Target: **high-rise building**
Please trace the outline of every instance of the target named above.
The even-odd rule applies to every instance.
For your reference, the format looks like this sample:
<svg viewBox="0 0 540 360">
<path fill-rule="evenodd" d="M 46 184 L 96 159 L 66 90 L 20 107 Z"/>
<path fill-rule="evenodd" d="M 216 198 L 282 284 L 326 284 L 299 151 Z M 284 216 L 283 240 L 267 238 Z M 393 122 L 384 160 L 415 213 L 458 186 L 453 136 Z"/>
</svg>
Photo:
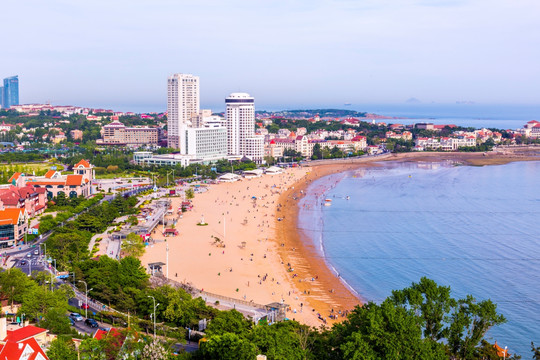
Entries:
<svg viewBox="0 0 540 360">
<path fill-rule="evenodd" d="M 254 98 L 246 93 L 232 93 L 225 100 L 226 106 L 227 146 L 228 155 L 239 155 L 244 156 L 257 163 L 262 163 L 264 158 L 264 136 L 255 135 L 255 117 Z"/>
<path fill-rule="evenodd" d="M 2 106 L 5 108 L 9 108 L 13 105 L 19 105 L 19 83 L 18 76 L 13 76 L 4 79 L 3 96 L 3 102 Z"/>
<path fill-rule="evenodd" d="M 186 147 L 185 143 L 186 137 L 184 136 L 186 128 L 191 127 L 191 122 L 193 118 L 199 115 L 200 100 L 199 85 L 199 77 L 189 74 L 174 74 L 168 78 L 168 99 L 167 103 L 168 117 L 168 147 L 178 149 L 182 152 Z"/>
<path fill-rule="evenodd" d="M 0 87 L 0 109 L 4 108 L 4 88 L 2 87 Z"/>
</svg>

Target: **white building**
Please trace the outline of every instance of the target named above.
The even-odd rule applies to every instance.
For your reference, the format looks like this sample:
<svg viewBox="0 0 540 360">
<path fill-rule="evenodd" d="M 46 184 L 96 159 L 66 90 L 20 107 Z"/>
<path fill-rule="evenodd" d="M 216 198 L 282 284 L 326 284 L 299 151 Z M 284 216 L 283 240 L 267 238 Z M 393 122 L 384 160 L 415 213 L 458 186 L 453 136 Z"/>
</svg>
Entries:
<svg viewBox="0 0 540 360">
<path fill-rule="evenodd" d="M 227 141 L 227 151 L 229 155 L 239 155 L 244 156 L 257 163 L 262 163 L 264 160 L 264 136 L 255 135 L 255 117 L 254 98 L 245 93 L 233 93 L 225 99 L 226 105 Z"/>
<path fill-rule="evenodd" d="M 190 155 L 195 158 L 207 160 L 218 160 L 227 157 L 227 129 L 218 124 L 216 125 L 197 128 L 185 128 L 185 135 L 186 140 L 185 145 L 185 150 L 182 154 Z"/>
<path fill-rule="evenodd" d="M 185 137 L 181 136 L 182 131 L 191 126 L 192 118 L 199 116 L 200 99 L 199 86 L 199 77 L 189 74 L 174 74 L 168 78 L 168 97 L 167 101 L 168 119 L 168 147 L 178 149 L 185 149 Z"/>
</svg>

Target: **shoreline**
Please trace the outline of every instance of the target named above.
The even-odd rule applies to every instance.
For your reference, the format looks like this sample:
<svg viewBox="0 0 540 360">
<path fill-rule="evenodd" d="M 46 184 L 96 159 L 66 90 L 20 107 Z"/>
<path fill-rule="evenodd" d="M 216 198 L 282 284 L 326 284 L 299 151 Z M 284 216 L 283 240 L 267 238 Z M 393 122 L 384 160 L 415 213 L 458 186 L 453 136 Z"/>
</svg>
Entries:
<svg viewBox="0 0 540 360">
<path fill-rule="evenodd" d="M 169 247 L 169 279 L 209 292 L 261 304 L 283 302 L 289 305 L 287 317 L 313 327 L 328 326 L 344 319 L 347 311 L 362 303 L 362 296 L 344 284 L 304 231 L 298 227 L 299 202 L 306 194 L 307 189 L 315 180 L 334 174 L 338 178 L 344 171 L 384 165 L 384 161 L 426 161 L 430 162 L 451 161 L 462 165 L 495 164 L 526 160 L 540 160 L 539 156 L 508 155 L 500 154 L 485 156 L 481 153 L 404 153 L 362 158 L 313 162 L 306 167 L 287 169 L 280 175 L 265 175 L 259 178 L 205 186 L 206 191 L 196 193 L 193 203 L 193 209 L 178 216 L 176 212 L 182 201 L 182 197 L 172 197 L 173 214 L 166 216 L 168 220 L 176 219 L 178 235 L 166 238 L 161 234 L 162 225 L 155 229 L 153 235 L 155 243 L 147 247 L 146 252 L 140 259 L 145 267 L 149 262 L 164 261 Z M 317 189 L 310 188 L 310 192 L 317 191 L 323 194 L 328 184 L 323 182 Z M 222 247 L 215 244 L 215 237 L 223 240 Z M 198 226 L 202 216 L 208 226 Z"/>
<path fill-rule="evenodd" d="M 327 295 L 329 299 L 318 297 L 307 296 L 306 299 L 312 308 L 321 309 L 320 312 L 329 313 L 333 309 L 351 310 L 355 305 L 361 305 L 365 300 L 360 292 L 356 291 L 343 279 L 339 275 L 334 267 L 325 258 L 324 249 L 322 254 L 318 253 L 314 245 L 314 240 L 298 227 L 300 208 L 298 202 L 292 200 L 314 195 L 307 192 L 308 187 L 316 180 L 338 173 L 377 166 L 384 166 L 384 162 L 441 162 L 454 161 L 456 165 L 475 166 L 501 165 L 517 161 L 540 161 L 540 156 L 533 154 L 518 154 L 514 151 L 507 152 L 477 153 L 452 153 L 440 152 L 389 154 L 388 156 L 357 159 L 331 160 L 314 163 L 309 163 L 310 173 L 306 175 L 304 179 L 293 184 L 294 188 L 281 195 L 279 203 L 286 204 L 289 209 L 288 215 L 294 219 L 294 223 L 286 223 L 276 224 L 276 233 L 277 239 L 286 245 L 284 249 L 280 248 L 280 256 L 284 259 L 293 259 L 299 265 L 304 276 L 318 275 L 322 288 L 331 289 L 335 291 Z M 540 147 L 515 148 L 519 151 L 527 150 L 538 151 Z M 294 255 L 288 249 L 295 248 Z M 308 288 L 300 285 L 301 291 Z M 323 190 L 322 195 L 328 190 Z"/>
</svg>

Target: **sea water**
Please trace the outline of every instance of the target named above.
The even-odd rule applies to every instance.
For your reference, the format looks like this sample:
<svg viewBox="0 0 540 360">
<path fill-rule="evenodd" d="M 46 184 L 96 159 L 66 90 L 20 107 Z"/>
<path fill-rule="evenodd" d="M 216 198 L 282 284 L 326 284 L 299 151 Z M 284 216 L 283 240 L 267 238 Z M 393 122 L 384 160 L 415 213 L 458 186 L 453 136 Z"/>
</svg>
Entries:
<svg viewBox="0 0 540 360">
<path fill-rule="evenodd" d="M 311 184 L 307 196 L 300 202 L 299 226 L 313 241 L 332 269 L 365 301 L 380 302 L 390 295 L 392 290 L 406 288 L 424 276 L 435 280 L 439 285 L 451 286 L 453 297 L 462 298 L 469 293 L 479 300 L 490 299 L 498 305 L 498 310 L 507 318 L 508 322 L 489 331 L 486 338 L 522 355 L 530 356 L 530 341 L 540 344 L 540 162 L 517 162 L 504 165 L 477 167 L 455 165 L 451 163 L 411 163 L 387 163 L 380 167 L 347 172 L 320 179 Z M 325 198 L 333 200 L 331 207 L 321 206 Z M 329 189 L 324 194 L 320 189 L 325 187 Z"/>
</svg>

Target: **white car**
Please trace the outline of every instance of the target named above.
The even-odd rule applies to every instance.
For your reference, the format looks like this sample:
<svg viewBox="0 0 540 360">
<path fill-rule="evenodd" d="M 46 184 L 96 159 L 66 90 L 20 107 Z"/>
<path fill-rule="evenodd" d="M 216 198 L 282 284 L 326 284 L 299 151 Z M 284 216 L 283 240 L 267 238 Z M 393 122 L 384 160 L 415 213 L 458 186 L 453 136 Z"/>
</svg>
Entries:
<svg viewBox="0 0 540 360">
<path fill-rule="evenodd" d="M 71 313 L 70 316 L 73 320 L 79 322 L 79 321 L 83 321 L 83 317 L 78 313 Z"/>
</svg>

